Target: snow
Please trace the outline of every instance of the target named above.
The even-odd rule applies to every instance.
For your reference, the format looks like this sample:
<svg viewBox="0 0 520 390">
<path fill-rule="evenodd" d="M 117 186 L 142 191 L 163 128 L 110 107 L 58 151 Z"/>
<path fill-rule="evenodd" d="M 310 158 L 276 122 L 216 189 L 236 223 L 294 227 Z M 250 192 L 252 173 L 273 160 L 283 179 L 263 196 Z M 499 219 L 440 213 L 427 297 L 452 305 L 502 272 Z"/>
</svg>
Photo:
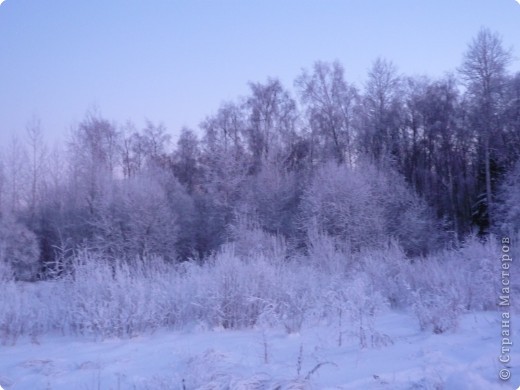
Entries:
<svg viewBox="0 0 520 390">
<path fill-rule="evenodd" d="M 419 330 L 417 319 L 408 313 L 391 311 L 383 314 L 376 320 L 376 329 L 390 337 L 392 343 L 376 348 L 359 349 L 359 340 L 345 336 L 343 346 L 337 346 L 337 331 L 334 326 L 325 324 L 304 328 L 298 333 L 288 334 L 282 329 L 225 330 L 196 327 L 184 331 L 162 330 L 153 334 L 127 339 L 110 339 L 99 341 L 83 338 L 47 334 L 36 339 L 21 338 L 13 345 L 3 345 L 0 349 L 0 385 L 5 389 L 135 389 L 234 389 L 409 389 L 515 389 L 520 383 L 520 353 L 513 350 L 511 357 L 511 379 L 503 383 L 498 379 L 500 342 L 500 312 L 481 312 L 462 315 L 458 329 L 440 334 Z"/>
</svg>

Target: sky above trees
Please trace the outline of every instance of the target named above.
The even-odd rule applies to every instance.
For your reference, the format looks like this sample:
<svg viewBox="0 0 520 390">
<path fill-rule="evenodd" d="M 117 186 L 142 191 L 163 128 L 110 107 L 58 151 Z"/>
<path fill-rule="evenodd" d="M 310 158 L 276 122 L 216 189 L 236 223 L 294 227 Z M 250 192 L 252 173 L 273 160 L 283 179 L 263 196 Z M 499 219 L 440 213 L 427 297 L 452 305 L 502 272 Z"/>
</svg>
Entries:
<svg viewBox="0 0 520 390">
<path fill-rule="evenodd" d="M 196 129 L 205 116 L 215 113 L 222 102 L 249 93 L 248 82 L 264 82 L 270 76 L 277 77 L 292 92 L 295 76 L 318 60 L 329 61 L 338 60 L 345 66 L 345 78 L 361 87 L 373 62 L 379 56 L 394 62 L 400 72 L 410 75 L 425 74 L 438 77 L 459 67 L 466 47 L 482 25 L 501 34 L 505 48 L 513 46 L 520 33 L 520 5 L 513 0 L 489 1 L 426 2 L 406 1 L 283 1 L 244 2 L 240 1 L 167 1 L 143 2 L 118 0 L 107 2 L 96 1 L 80 2 L 55 1 L 48 3 L 23 0 L 7 0 L 0 7 L 0 119 L 0 144 L 5 144 L 13 134 L 23 135 L 26 126 L 33 116 L 39 117 L 47 140 L 62 139 L 72 126 L 77 126 L 88 109 L 98 107 L 103 115 L 121 123 L 131 120 L 141 127 L 147 118 L 164 124 L 176 139 L 184 125 Z M 509 69 L 514 72 L 520 70 L 519 60 L 515 57 Z M 518 56 L 516 47 L 512 56 Z"/>
</svg>

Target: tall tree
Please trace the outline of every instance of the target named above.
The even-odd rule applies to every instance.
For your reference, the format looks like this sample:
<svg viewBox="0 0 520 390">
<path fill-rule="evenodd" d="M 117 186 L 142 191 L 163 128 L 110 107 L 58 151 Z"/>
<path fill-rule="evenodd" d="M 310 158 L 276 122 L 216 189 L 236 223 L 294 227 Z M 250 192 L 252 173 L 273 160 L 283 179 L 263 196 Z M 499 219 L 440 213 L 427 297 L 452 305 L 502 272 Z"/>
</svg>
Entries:
<svg viewBox="0 0 520 390">
<path fill-rule="evenodd" d="M 370 155 L 376 162 L 389 156 L 395 159 L 399 159 L 402 134 L 402 121 L 401 80 L 394 65 L 386 60 L 378 58 L 373 64 L 369 72 L 362 101 L 363 107 L 360 126 L 360 149 Z"/>
<path fill-rule="evenodd" d="M 511 60 L 511 52 L 503 48 L 501 37 L 487 28 L 482 28 L 470 44 L 465 54 L 459 71 L 467 87 L 467 92 L 471 99 L 473 108 L 473 123 L 478 132 L 477 135 L 480 155 L 479 162 L 483 164 L 484 172 L 484 186 L 487 225 L 491 226 L 493 222 L 493 182 L 492 164 L 496 162 L 498 152 L 496 142 L 500 128 L 498 119 L 507 73 L 507 66 Z"/>
</svg>

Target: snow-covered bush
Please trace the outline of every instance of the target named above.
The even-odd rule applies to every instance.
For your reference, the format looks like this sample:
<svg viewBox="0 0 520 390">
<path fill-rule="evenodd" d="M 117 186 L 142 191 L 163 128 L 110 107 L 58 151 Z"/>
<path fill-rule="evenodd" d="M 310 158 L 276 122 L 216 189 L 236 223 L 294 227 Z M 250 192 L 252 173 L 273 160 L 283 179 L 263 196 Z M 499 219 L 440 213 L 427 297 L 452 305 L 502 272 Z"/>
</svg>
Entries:
<svg viewBox="0 0 520 390">
<path fill-rule="evenodd" d="M 432 258 L 419 261 L 408 269 L 408 281 L 410 284 L 410 293 L 408 296 L 409 303 L 419 322 L 420 330 L 430 330 L 436 333 L 443 333 L 449 330 L 454 330 L 458 324 L 458 319 L 464 308 L 464 300 L 466 292 L 462 286 L 462 278 L 457 277 L 453 272 L 446 272 L 447 264 L 441 260 Z"/>
<path fill-rule="evenodd" d="M 57 306 L 55 300 L 57 295 L 52 287 L 43 285 L 39 282 L 34 283 L 22 282 L 13 280 L 2 282 L 1 286 L 0 303 L 0 342 L 3 344 L 14 344 L 20 336 L 30 336 L 35 340 L 40 334 L 59 329 L 60 316 L 64 308 Z"/>
<path fill-rule="evenodd" d="M 430 330 L 437 334 L 443 333 L 449 330 L 455 330 L 458 325 L 458 319 L 463 310 L 462 306 L 458 300 L 453 289 L 441 292 L 437 292 L 426 289 L 420 289 L 411 293 L 414 299 L 413 308 L 414 312 L 419 322 L 420 330 Z"/>
<path fill-rule="evenodd" d="M 310 240 L 307 256 L 288 257 L 285 251 L 267 249 L 256 253 L 237 251 L 234 243 L 227 244 L 203 263 L 193 261 L 174 264 L 152 256 L 116 261 L 105 257 L 98 251 L 78 251 L 70 259 L 70 272 L 62 274 L 52 280 L 29 283 L 12 280 L 5 262 L 0 299 L 0 341 L 12 343 L 21 335 L 37 335 L 49 332 L 84 335 L 98 338 L 115 337 L 129 337 L 163 328 L 178 328 L 191 327 L 236 329 L 258 327 L 262 329 L 277 327 L 292 333 L 299 332 L 305 326 L 326 322 L 337 328 L 338 345 L 352 338 L 362 347 L 377 347 L 391 342 L 387 336 L 378 332 L 375 326 L 377 314 L 391 305 L 413 311 L 417 317 L 421 328 L 441 333 L 455 328 L 460 314 L 466 310 L 496 309 L 498 275 L 494 267 L 501 249 L 492 241 L 484 243 L 472 238 L 461 249 L 442 252 L 423 258 L 408 259 L 398 245 L 393 243 L 382 249 L 361 251 L 353 254 L 329 235 L 317 235 Z"/>
<path fill-rule="evenodd" d="M 409 301 L 419 321 L 421 329 L 430 329 L 436 333 L 442 333 L 456 328 L 458 319 L 461 313 L 468 310 L 492 310 L 497 308 L 499 292 L 499 279 L 500 275 L 498 265 L 500 250 L 495 237 L 491 236 L 485 243 L 474 237 L 468 238 L 461 248 L 441 252 L 423 259 L 418 259 L 405 269 L 407 283 L 410 289 L 408 296 Z"/>
<path fill-rule="evenodd" d="M 226 328 L 240 328 L 254 325 L 260 314 L 264 296 L 269 290 L 262 290 L 262 274 L 270 268 L 266 262 L 264 270 L 239 259 L 233 252 L 231 247 L 227 247 L 224 251 L 218 254 L 211 260 L 212 264 L 204 267 L 206 272 L 213 279 L 204 292 L 203 286 L 199 285 L 202 289 L 198 293 L 204 295 L 201 304 L 206 308 L 206 312 L 212 314 L 212 318 L 207 318 L 212 324 Z M 271 286 L 263 286 L 267 289 Z"/>
<path fill-rule="evenodd" d="M 379 249 L 370 249 L 364 250 L 355 256 L 355 268 L 358 272 L 366 274 L 376 292 L 380 294 L 387 299 L 391 306 L 395 308 L 405 308 L 408 302 L 409 287 L 406 270 L 413 265 L 397 242 L 391 241 L 386 247 Z"/>
<path fill-rule="evenodd" d="M 12 270 L 16 279 L 19 280 L 30 281 L 35 279 L 39 269 L 39 255 L 40 253 L 37 239 L 35 234 L 29 230 L 23 225 L 15 221 L 9 216 L 4 216 L 0 218 L 0 263 L 7 263 Z"/>
<path fill-rule="evenodd" d="M 388 302 L 374 287 L 373 283 L 365 273 L 356 273 L 346 280 L 342 284 L 330 285 L 334 288 L 329 291 L 329 298 L 333 308 L 336 308 L 338 315 L 338 344 L 341 346 L 344 333 L 345 334 L 356 340 L 361 348 L 376 347 L 384 346 L 391 343 L 391 339 L 387 336 L 377 331 L 375 327 L 375 319 L 378 314 L 388 308 Z"/>
<path fill-rule="evenodd" d="M 68 325 L 74 333 L 104 337 L 122 336 L 129 336 L 146 331 L 152 331 L 159 326 L 167 326 L 166 321 L 160 321 L 157 309 L 161 304 L 161 296 L 157 294 L 157 288 L 163 284 L 159 273 L 154 273 L 155 283 L 148 279 L 145 274 L 139 272 L 138 268 L 131 269 L 126 262 L 110 263 L 97 254 L 85 252 L 80 252 L 73 261 L 73 274 L 61 282 L 67 296 L 62 298 L 69 309 L 66 315 Z"/>
<path fill-rule="evenodd" d="M 237 216 L 229 228 L 229 237 L 233 244 L 235 255 L 245 259 L 253 257 L 262 254 L 268 258 L 279 259 L 287 256 L 287 245 L 284 238 L 279 235 L 275 235 L 268 233 L 261 228 L 258 222 L 252 219 L 241 216 Z"/>
<path fill-rule="evenodd" d="M 502 202 L 498 203 L 498 208 L 499 222 L 497 223 L 498 227 L 501 231 L 511 233 L 516 232 L 520 232 L 520 161 L 518 161 L 513 169 L 507 175 L 505 180 L 500 187 L 499 196 Z"/>
<path fill-rule="evenodd" d="M 312 320 L 315 315 L 321 311 L 322 302 L 317 298 L 318 296 L 320 285 L 313 277 L 313 268 L 302 266 L 298 267 L 293 265 L 292 267 L 286 270 L 281 281 L 283 287 L 279 289 L 277 298 L 277 311 L 283 325 L 288 333 L 296 333 L 300 331 L 305 321 Z"/>
<path fill-rule="evenodd" d="M 196 288 L 193 298 L 198 318 L 210 326 L 220 326 L 226 328 L 239 328 L 255 326 L 283 326 L 289 333 L 298 332 L 310 313 L 314 303 L 314 287 L 316 283 L 313 277 L 311 269 L 302 265 L 289 262 L 283 257 L 269 257 L 261 253 L 245 258 L 238 257 L 234 250 L 234 244 L 226 246 L 202 266 L 192 270 L 189 279 Z"/>
<path fill-rule="evenodd" d="M 307 233 L 307 255 L 309 263 L 316 269 L 316 275 L 327 274 L 343 276 L 348 272 L 352 270 L 353 264 L 353 257 L 349 245 L 336 238 L 320 232 L 315 229 L 310 229 Z"/>
<path fill-rule="evenodd" d="M 500 274 L 497 270 L 500 265 L 499 261 L 501 250 L 498 244 L 498 238 L 494 236 L 489 236 L 485 242 L 475 237 L 469 237 L 460 249 L 446 253 L 445 258 L 450 259 L 449 263 L 445 264 L 446 267 L 456 267 L 454 273 L 462 279 L 460 283 L 457 283 L 457 287 L 461 290 L 460 295 L 465 294 L 464 308 L 468 310 L 492 310 L 496 308 L 499 291 Z"/>
</svg>

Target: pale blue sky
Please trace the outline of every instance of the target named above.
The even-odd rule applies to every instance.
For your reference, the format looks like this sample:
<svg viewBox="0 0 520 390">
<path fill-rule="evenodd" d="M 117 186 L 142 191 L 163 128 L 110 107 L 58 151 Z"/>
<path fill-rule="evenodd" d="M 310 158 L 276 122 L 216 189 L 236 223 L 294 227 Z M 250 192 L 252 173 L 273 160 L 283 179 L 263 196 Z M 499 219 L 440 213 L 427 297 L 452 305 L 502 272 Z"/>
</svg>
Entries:
<svg viewBox="0 0 520 390">
<path fill-rule="evenodd" d="M 506 47 L 515 46 L 513 55 L 520 56 L 520 5 L 514 0 L 448 0 L 432 1 L 410 0 L 342 0 L 303 1 L 283 0 L 243 1 L 215 0 L 211 1 L 121 0 L 89 1 L 53 0 L 6 0 L 0 7 L 0 142 L 4 142 L 14 133 L 21 133 L 33 115 L 40 117 L 44 131 L 50 140 L 61 137 L 73 125 L 81 120 L 88 108 L 96 105 L 104 116 L 121 124 L 130 119 L 140 128 L 146 119 L 164 123 L 174 136 L 182 126 L 196 127 L 205 116 L 216 111 L 222 101 L 233 99 L 248 92 L 247 81 L 265 81 L 268 76 L 278 77 L 289 89 L 302 68 L 310 68 L 315 60 L 331 61 L 338 59 L 345 66 L 347 79 L 361 86 L 372 61 L 379 56 L 392 60 L 400 71 L 408 75 L 421 74 L 440 76 L 458 66 L 468 43 L 483 25 L 502 35 Z M 520 60 L 511 65 L 511 71 L 520 71 Z"/>
</svg>

